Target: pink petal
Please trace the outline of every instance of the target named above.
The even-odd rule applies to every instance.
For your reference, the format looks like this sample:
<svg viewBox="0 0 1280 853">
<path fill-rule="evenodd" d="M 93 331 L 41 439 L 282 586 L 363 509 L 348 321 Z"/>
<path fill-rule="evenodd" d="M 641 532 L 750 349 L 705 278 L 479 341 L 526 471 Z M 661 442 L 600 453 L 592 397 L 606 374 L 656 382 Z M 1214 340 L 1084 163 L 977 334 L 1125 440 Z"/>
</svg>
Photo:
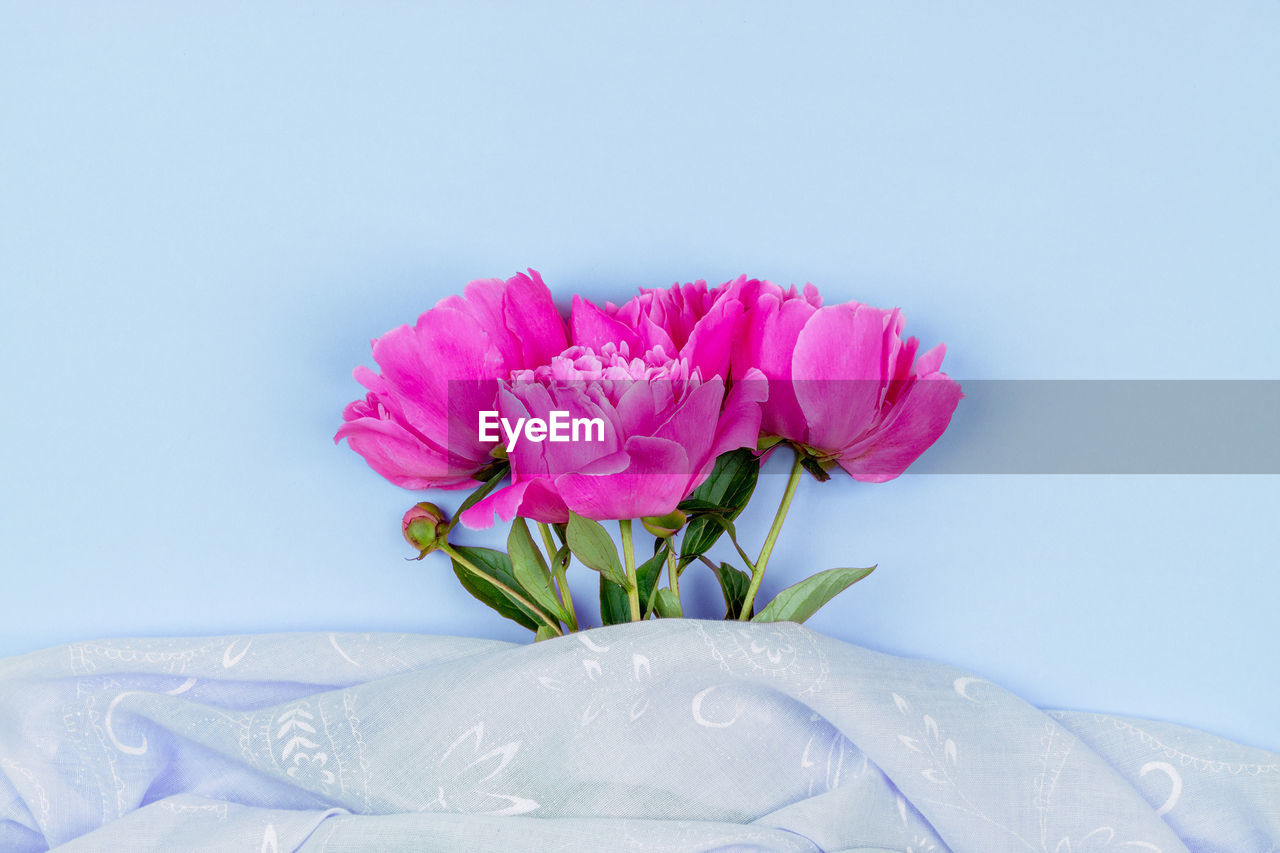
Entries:
<svg viewBox="0 0 1280 853">
<path fill-rule="evenodd" d="M 410 397 L 407 392 L 400 395 L 415 401 L 426 423 L 421 429 L 431 435 L 446 437 L 452 450 L 478 458 L 486 456 L 491 445 L 479 443 L 477 432 L 478 411 L 496 409 L 497 378 L 506 373 L 499 352 L 490 344 L 491 338 L 467 315 L 447 309 L 436 308 L 423 317 L 419 347 L 420 357 L 430 378 L 422 397 Z"/>
<path fill-rule="evenodd" d="M 661 379 L 652 381 L 636 380 L 616 380 L 627 384 L 614 406 L 621 428 L 625 434 L 652 435 L 660 427 L 659 414 L 665 407 L 664 401 L 672 395 L 672 380 Z"/>
<path fill-rule="evenodd" d="M 360 399 L 351 402 L 344 408 L 343 417 L 344 421 L 351 421 L 363 417 L 371 417 L 378 418 L 378 406 L 376 396 L 371 393 Z"/>
<path fill-rule="evenodd" d="M 733 373 L 735 377 L 745 375 L 752 367 L 760 370 L 769 382 L 768 401 L 762 408 L 761 432 L 803 442 L 808 435 L 805 416 L 796 397 L 792 381 L 792 361 L 798 336 L 816 309 L 800 299 L 781 302 L 777 296 L 767 293 L 749 310 L 740 342 L 733 355 Z"/>
<path fill-rule="evenodd" d="M 433 376 L 423 363 L 418 328 L 401 326 L 387 332 L 375 341 L 372 348 L 373 356 L 380 369 L 380 376 L 362 367 L 356 369 L 355 376 L 364 386 L 381 394 L 403 398 L 407 406 L 405 417 L 419 427 L 426 426 L 430 419 L 415 402 L 435 399 L 444 383 Z"/>
<path fill-rule="evenodd" d="M 886 336 L 886 372 L 891 377 L 882 390 L 881 405 L 882 411 L 896 402 L 906 390 L 915 374 L 913 364 L 919 343 L 915 336 L 903 341 L 895 334 Z"/>
<path fill-rule="evenodd" d="M 520 383 L 515 390 L 504 384 L 498 391 L 498 411 L 501 418 L 505 418 L 513 425 L 521 418 L 531 417 L 530 409 L 546 412 L 553 408 L 548 389 L 544 385 L 533 383 Z M 549 444 L 527 441 L 521 434 L 514 448 L 508 451 L 514 479 L 525 480 L 550 476 L 550 471 L 543 451 Z M 500 446 L 507 447 L 508 437 L 500 423 L 498 429 Z"/>
<path fill-rule="evenodd" d="M 814 313 L 798 336 L 793 361 L 794 390 L 808 426 L 808 444 L 821 450 L 836 450 L 847 445 L 876 422 L 881 390 L 887 378 L 882 359 L 886 312 L 855 302 L 820 309 Z"/>
<path fill-rule="evenodd" d="M 641 343 L 639 350 L 631 350 L 631 356 L 640 356 L 660 346 L 667 355 L 674 357 L 678 352 L 678 347 L 669 331 L 659 324 L 647 313 L 638 318 L 638 332 Z"/>
<path fill-rule="evenodd" d="M 497 348 L 504 364 L 516 364 L 520 359 L 519 342 L 507 332 L 505 305 L 506 283 L 499 278 L 472 280 L 466 285 L 463 298 L 443 301 L 427 314 L 437 316 L 445 314 L 441 309 L 455 310 L 470 317 L 478 328 L 487 333 L 490 344 Z"/>
<path fill-rule="evenodd" d="M 939 344 L 919 357 L 915 363 L 913 373 L 920 378 L 938 372 L 945 356 L 946 344 Z"/>
<path fill-rule="evenodd" d="M 754 449 L 757 445 L 760 432 L 761 416 L 761 404 L 768 399 L 770 385 L 759 370 L 752 370 L 732 385 L 723 406 L 717 426 L 716 441 L 710 455 L 711 461 L 725 452 L 744 447 Z"/>
<path fill-rule="evenodd" d="M 483 458 L 488 452 L 475 441 L 473 413 L 465 417 L 471 436 L 460 430 L 457 421 L 461 415 L 476 408 L 491 408 L 496 384 L 462 380 L 495 375 L 492 363 L 498 354 L 488 345 L 488 338 L 468 314 L 447 306 L 435 308 L 421 316 L 416 327 L 403 326 L 392 330 L 374 342 L 374 355 L 382 371 L 380 376 L 362 367 L 355 370 L 357 380 L 377 394 L 380 401 L 401 421 L 438 445 L 474 458 Z"/>
<path fill-rule="evenodd" d="M 689 462 L 683 450 L 676 442 L 650 437 L 632 437 L 627 441 L 626 450 L 631 464 L 621 473 L 595 476 L 569 472 L 556 478 L 555 486 L 569 509 L 585 517 L 600 520 L 637 518 L 648 515 L 661 515 L 673 511 L 686 494 L 690 481 Z"/>
<path fill-rule="evenodd" d="M 624 324 L 608 315 L 589 301 L 579 296 L 575 296 L 572 303 L 570 323 L 573 344 L 599 349 L 607 343 L 625 344 L 632 356 L 643 355 L 643 349 L 639 336 Z"/>
<path fill-rule="evenodd" d="M 605 424 L 603 440 L 597 441 L 595 427 L 589 427 L 585 436 L 581 432 L 579 441 L 555 442 L 548 440 L 533 442 L 522 436 L 510 454 L 513 471 L 518 479 L 544 476 L 549 478 L 566 471 L 581 471 L 599 459 L 617 452 L 621 448 L 620 427 L 613 409 L 602 408 L 579 388 L 548 387 L 537 382 L 519 382 L 502 388 L 499 394 L 499 413 L 514 425 L 518 418 L 538 417 L 549 421 L 551 411 L 564 411 L 570 420 L 600 418 Z M 507 439 L 503 431 L 502 443 L 506 445 Z"/>
<path fill-rule="evenodd" d="M 621 449 L 608 455 L 602 456 L 579 468 L 560 469 L 563 474 L 568 472 L 591 475 L 608 475 L 620 473 L 626 471 L 631 464 L 631 460 L 626 450 Z"/>
<path fill-rule="evenodd" d="M 704 481 L 714 468 L 715 461 L 722 453 L 741 448 L 755 449 L 760 435 L 761 412 L 759 403 L 767 398 L 769 386 L 761 373 L 753 370 L 744 378 L 734 383 L 728 393 L 719 418 L 714 446 L 705 458 L 692 460 L 698 467 L 688 487 L 690 492 Z M 767 459 L 768 451 L 760 460 Z"/>
<path fill-rule="evenodd" d="M 724 381 L 719 379 L 713 379 L 695 388 L 654 434 L 658 438 L 668 439 L 678 444 L 683 448 L 687 458 L 698 466 L 709 457 L 716 437 L 715 428 L 722 422 L 721 407 L 724 397 Z"/>
<path fill-rule="evenodd" d="M 349 446 L 363 457 L 373 470 L 394 484 L 409 489 L 424 489 L 431 488 L 454 489 L 477 485 L 470 475 L 473 470 L 460 470 L 458 466 L 451 465 L 445 453 L 422 442 L 403 427 L 393 421 L 370 418 L 360 418 L 343 424 L 335 435 L 335 443 L 346 438 Z"/>
<path fill-rule="evenodd" d="M 718 301 L 696 324 L 682 352 L 693 368 L 698 370 L 702 379 L 707 380 L 717 376 L 727 378 L 729 374 L 732 354 L 741 330 L 741 318 L 746 309 L 740 301 L 731 299 Z"/>
<path fill-rule="evenodd" d="M 487 529 L 493 526 L 495 512 L 502 521 L 509 521 L 518 515 L 545 523 L 564 523 L 568 521 L 568 511 L 548 480 L 535 478 L 510 485 L 495 491 L 461 514 L 460 521 L 467 527 L 473 529 Z"/>
<path fill-rule="evenodd" d="M 959 383 L 940 373 L 935 373 L 933 378 L 915 380 L 881 426 L 870 436 L 844 452 L 836 459 L 841 467 L 855 479 L 867 482 L 884 482 L 900 475 L 945 431 L 962 395 Z"/>
<path fill-rule="evenodd" d="M 503 301 L 503 323 L 518 343 L 521 352 L 520 367 L 529 367 L 544 364 L 568 347 L 565 324 L 554 304 L 551 293 L 537 272 L 530 268 L 528 275 L 518 274 L 507 281 Z"/>
</svg>

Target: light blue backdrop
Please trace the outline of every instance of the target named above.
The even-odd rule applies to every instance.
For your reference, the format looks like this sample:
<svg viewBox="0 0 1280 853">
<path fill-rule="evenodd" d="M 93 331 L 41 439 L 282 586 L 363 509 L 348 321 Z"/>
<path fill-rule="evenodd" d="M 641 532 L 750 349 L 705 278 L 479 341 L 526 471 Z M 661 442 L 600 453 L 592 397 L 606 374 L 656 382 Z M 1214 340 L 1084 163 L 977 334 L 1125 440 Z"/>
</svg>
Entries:
<svg viewBox="0 0 1280 853">
<path fill-rule="evenodd" d="M 1274 3 L 873 4 L 601 3 L 548 4 L 5 4 L 0 22 L 0 305 L 7 413 L 0 430 L 0 654 L 89 637 L 315 629 L 417 631 L 522 638 L 461 591 L 442 558 L 406 563 L 397 518 L 417 497 L 386 484 L 331 439 L 371 339 L 474 279 L 536 266 L 564 301 L 574 292 L 616 300 L 636 286 L 750 275 L 820 285 L 828 299 L 903 306 L 911 333 L 950 345 L 949 370 L 959 378 L 1280 378 L 1280 6 Z M 879 649 L 955 662 L 1042 705 L 1130 713 L 1189 724 L 1279 750 L 1280 477 L 911 476 L 886 485 L 805 485 L 772 566 L 767 594 L 813 569 L 878 562 L 881 570 L 810 622 L 816 629 Z M 984 425 L 962 411 L 934 453 L 959 454 Z M 740 524 L 757 542 L 774 499 L 767 497 Z M 711 616 L 713 587 L 702 578 L 689 584 Z"/>
</svg>

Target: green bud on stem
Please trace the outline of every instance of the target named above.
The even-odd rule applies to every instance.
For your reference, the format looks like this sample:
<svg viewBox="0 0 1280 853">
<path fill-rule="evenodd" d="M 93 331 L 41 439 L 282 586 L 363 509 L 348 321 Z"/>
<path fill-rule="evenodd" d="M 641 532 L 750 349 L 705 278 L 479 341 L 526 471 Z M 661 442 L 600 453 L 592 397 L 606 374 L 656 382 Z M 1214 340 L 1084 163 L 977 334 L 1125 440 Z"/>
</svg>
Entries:
<svg viewBox="0 0 1280 853">
<path fill-rule="evenodd" d="M 670 513 L 660 516 L 648 516 L 640 519 L 642 526 L 651 534 L 659 538 L 669 538 L 681 530 L 685 525 L 687 518 L 683 511 L 676 509 Z"/>
<path fill-rule="evenodd" d="M 418 559 L 420 560 L 444 543 L 450 526 L 448 517 L 434 504 L 427 502 L 420 502 L 411 507 L 405 514 L 402 520 L 402 533 L 406 541 L 420 552 Z"/>
</svg>

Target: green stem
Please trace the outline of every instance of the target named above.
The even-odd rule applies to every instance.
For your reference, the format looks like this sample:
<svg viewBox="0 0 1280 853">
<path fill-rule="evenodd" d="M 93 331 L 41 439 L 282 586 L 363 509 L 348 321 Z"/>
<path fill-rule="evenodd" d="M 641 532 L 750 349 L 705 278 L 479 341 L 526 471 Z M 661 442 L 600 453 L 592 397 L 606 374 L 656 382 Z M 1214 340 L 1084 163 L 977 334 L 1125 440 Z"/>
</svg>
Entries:
<svg viewBox="0 0 1280 853">
<path fill-rule="evenodd" d="M 628 581 L 627 591 L 631 617 L 631 621 L 641 621 L 641 612 L 632 535 L 632 521 L 629 519 L 619 520 L 623 551 L 625 573 Z"/>
<path fill-rule="evenodd" d="M 674 543 L 668 539 L 667 565 L 669 582 L 669 586 L 678 603 L 680 602 L 679 587 L 679 573 L 678 562 L 675 553 Z"/>
<path fill-rule="evenodd" d="M 440 544 L 440 549 L 455 561 L 469 570 L 477 577 L 498 589 L 511 600 L 525 609 L 532 615 L 552 629 L 558 635 L 563 635 L 563 631 L 558 623 L 526 598 L 497 578 L 482 571 L 447 542 Z"/>
<path fill-rule="evenodd" d="M 537 522 L 538 528 L 549 558 L 553 560 L 555 555 L 560 550 L 556 546 L 549 525 L 542 522 Z"/>
<path fill-rule="evenodd" d="M 560 598 L 568 616 L 568 627 L 571 632 L 576 632 L 578 628 L 576 613 L 567 580 L 566 573 L 567 564 L 556 558 L 559 551 L 555 546 L 551 531 L 548 525 L 542 522 L 537 522 L 538 527 L 551 564 L 552 571 L 555 578 Z"/>
<path fill-rule="evenodd" d="M 753 605 L 769 559 L 798 486 L 803 469 L 801 452 L 797 450 L 796 455 L 785 490 L 771 527 L 766 537 L 759 556 L 755 562 L 751 579 L 739 617 L 740 620 L 749 620 Z"/>
</svg>

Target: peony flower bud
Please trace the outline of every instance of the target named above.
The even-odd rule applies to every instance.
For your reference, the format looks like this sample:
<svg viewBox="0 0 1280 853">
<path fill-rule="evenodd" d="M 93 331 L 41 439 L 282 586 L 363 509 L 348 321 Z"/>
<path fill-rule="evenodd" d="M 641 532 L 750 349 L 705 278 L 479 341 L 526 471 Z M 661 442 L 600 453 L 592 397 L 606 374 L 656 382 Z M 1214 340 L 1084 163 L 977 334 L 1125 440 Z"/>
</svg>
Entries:
<svg viewBox="0 0 1280 853">
<path fill-rule="evenodd" d="M 669 538 L 681 530 L 686 522 L 686 516 L 683 511 L 676 509 L 670 513 L 660 516 L 649 516 L 641 518 L 641 523 L 647 532 L 659 538 Z"/>
<path fill-rule="evenodd" d="M 419 559 L 436 550 L 445 539 L 449 528 L 449 518 L 435 505 L 428 502 L 421 502 L 408 509 L 402 520 L 402 533 L 406 541 L 420 552 Z"/>
</svg>

